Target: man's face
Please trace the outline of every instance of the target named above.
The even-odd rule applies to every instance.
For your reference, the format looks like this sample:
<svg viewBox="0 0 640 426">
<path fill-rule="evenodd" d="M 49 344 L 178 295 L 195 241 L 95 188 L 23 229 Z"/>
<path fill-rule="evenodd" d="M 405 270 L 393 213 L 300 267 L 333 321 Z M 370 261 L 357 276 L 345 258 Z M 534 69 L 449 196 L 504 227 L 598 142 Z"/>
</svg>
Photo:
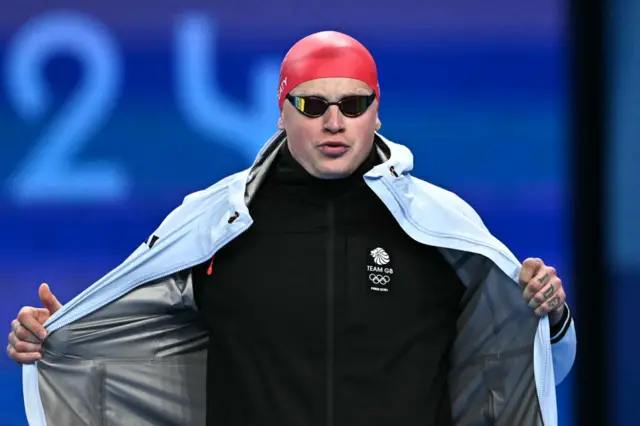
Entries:
<svg viewBox="0 0 640 426">
<path fill-rule="evenodd" d="M 372 148 L 374 133 L 380 126 L 377 113 L 378 107 L 377 98 L 369 107 L 365 113 L 357 117 L 346 117 L 340 111 L 337 105 L 331 105 L 321 117 L 311 118 L 301 114 L 287 99 L 284 103 L 278 127 L 286 131 L 289 150 L 298 163 L 311 175 L 324 179 L 336 179 L 350 175 L 362 164 Z M 374 91 L 366 84 L 357 80 L 346 78 L 322 78 L 300 84 L 290 94 L 294 96 L 317 96 L 332 102 L 336 102 L 348 96 L 359 95 L 370 95 Z"/>
</svg>

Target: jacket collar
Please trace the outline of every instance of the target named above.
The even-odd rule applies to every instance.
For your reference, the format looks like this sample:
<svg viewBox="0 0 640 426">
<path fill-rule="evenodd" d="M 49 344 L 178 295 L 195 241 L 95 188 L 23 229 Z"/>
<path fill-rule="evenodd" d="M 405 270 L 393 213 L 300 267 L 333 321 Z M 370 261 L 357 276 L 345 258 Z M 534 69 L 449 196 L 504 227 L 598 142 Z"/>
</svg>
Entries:
<svg viewBox="0 0 640 426">
<path fill-rule="evenodd" d="M 374 167 L 365 174 L 365 178 L 378 178 L 393 173 L 399 176 L 410 172 L 413 167 L 413 155 L 407 147 L 390 141 L 380 134 L 376 132 L 374 136 L 374 142 L 382 163 Z M 244 199 L 245 204 L 249 205 L 264 179 L 268 171 L 273 164 L 279 150 L 286 141 L 286 133 L 279 129 L 266 143 L 258 153 L 251 167 L 248 169 L 245 182 Z"/>
</svg>

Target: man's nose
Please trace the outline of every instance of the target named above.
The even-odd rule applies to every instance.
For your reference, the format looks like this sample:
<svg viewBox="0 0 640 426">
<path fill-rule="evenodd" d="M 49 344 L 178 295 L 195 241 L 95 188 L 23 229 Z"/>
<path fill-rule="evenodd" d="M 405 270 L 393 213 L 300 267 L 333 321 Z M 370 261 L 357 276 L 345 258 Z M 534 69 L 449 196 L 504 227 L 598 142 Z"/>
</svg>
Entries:
<svg viewBox="0 0 640 426">
<path fill-rule="evenodd" d="M 324 125 L 325 129 L 333 133 L 338 133 L 344 130 L 344 117 L 336 105 L 331 105 L 325 113 L 323 117 L 324 121 Z"/>
</svg>

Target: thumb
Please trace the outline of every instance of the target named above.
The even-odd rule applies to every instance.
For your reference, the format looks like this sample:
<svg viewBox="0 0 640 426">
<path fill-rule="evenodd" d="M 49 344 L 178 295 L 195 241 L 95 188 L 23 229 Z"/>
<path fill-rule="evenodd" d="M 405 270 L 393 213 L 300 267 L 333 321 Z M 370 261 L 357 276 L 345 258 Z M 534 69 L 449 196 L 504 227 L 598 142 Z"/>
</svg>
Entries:
<svg viewBox="0 0 640 426">
<path fill-rule="evenodd" d="M 47 284 L 43 283 L 39 289 L 39 296 L 42 303 L 47 310 L 52 314 L 53 314 L 62 307 L 62 305 L 53 294 Z"/>
</svg>

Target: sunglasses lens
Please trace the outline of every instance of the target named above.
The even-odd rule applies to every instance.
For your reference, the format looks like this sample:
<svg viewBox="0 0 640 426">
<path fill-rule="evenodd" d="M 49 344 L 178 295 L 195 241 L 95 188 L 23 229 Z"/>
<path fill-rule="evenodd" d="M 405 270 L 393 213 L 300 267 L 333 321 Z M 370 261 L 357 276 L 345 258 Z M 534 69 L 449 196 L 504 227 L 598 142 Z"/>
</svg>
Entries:
<svg viewBox="0 0 640 426">
<path fill-rule="evenodd" d="M 311 117 L 318 117 L 323 115 L 326 111 L 328 107 L 327 103 L 323 100 L 318 98 L 310 97 L 294 97 L 293 102 L 294 106 L 302 113 Z"/>
<path fill-rule="evenodd" d="M 372 103 L 374 98 L 371 96 L 354 96 L 343 99 L 340 103 L 340 109 L 342 113 L 346 116 L 351 117 L 355 117 L 361 115 L 366 112 L 368 108 Z"/>
<path fill-rule="evenodd" d="M 324 99 L 312 96 L 306 97 L 289 96 L 287 97 L 296 109 L 306 116 L 316 118 L 325 114 L 330 104 Z M 375 98 L 374 94 L 367 96 L 350 96 L 343 99 L 337 103 L 342 114 L 348 117 L 356 117 L 361 115 L 366 112 L 369 107 L 373 102 Z"/>
</svg>

